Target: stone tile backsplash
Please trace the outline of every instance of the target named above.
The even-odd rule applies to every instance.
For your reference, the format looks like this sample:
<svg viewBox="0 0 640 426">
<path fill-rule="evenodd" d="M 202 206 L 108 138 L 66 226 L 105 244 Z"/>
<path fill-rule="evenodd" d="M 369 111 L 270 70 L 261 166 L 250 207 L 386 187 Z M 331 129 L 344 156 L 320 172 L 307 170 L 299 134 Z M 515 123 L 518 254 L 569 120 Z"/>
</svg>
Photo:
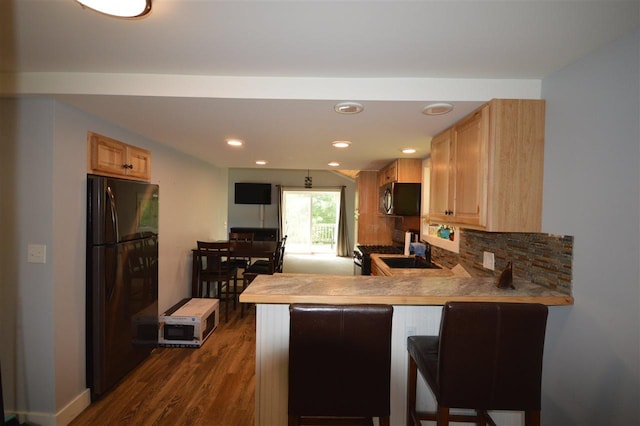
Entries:
<svg viewBox="0 0 640 426">
<path fill-rule="evenodd" d="M 538 233 L 505 233 L 485 232 L 466 229 L 460 231 L 460 253 L 458 254 L 436 247 L 432 245 L 432 259 L 450 268 L 459 263 L 466 268 L 469 273 L 475 276 L 492 276 L 498 277 L 509 261 L 513 261 L 513 271 L 514 279 L 526 280 L 570 295 L 572 291 L 572 276 L 573 236 L 568 236 Z M 495 256 L 495 271 L 483 268 L 483 251 L 493 252 Z"/>
</svg>

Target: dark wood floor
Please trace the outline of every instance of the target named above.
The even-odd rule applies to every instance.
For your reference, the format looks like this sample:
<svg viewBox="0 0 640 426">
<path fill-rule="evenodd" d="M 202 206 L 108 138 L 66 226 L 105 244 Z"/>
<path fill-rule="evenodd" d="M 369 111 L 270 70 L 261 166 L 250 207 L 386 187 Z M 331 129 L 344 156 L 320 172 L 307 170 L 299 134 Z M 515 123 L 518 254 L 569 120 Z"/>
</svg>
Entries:
<svg viewBox="0 0 640 426">
<path fill-rule="evenodd" d="M 222 312 L 220 325 L 200 349 L 168 348 L 157 348 L 148 359 L 131 373 L 112 391 L 86 409 L 72 422 L 70 426 L 97 425 L 158 425 L 231 426 L 254 425 L 255 357 L 255 316 L 253 308 L 245 309 L 244 318 L 240 318 L 240 307 L 230 314 L 229 321 L 224 321 Z"/>
</svg>

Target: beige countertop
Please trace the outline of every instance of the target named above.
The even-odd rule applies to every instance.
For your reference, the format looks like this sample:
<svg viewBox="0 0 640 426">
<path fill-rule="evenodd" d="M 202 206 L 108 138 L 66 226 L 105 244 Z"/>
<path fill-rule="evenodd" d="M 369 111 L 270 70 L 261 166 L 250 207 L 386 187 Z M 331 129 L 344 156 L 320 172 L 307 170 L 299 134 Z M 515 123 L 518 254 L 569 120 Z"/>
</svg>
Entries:
<svg viewBox="0 0 640 426">
<path fill-rule="evenodd" d="M 302 274 L 285 274 L 279 273 L 272 275 L 259 275 L 240 296 L 240 302 L 265 304 L 316 303 L 349 304 L 366 303 L 400 305 L 442 305 L 449 301 L 535 302 L 547 305 L 573 305 L 573 297 L 529 282 L 514 281 L 515 289 L 497 289 L 494 278 L 486 278 L 450 276 L 361 276 Z"/>
<path fill-rule="evenodd" d="M 400 258 L 409 257 L 404 255 L 394 254 L 380 254 L 372 253 L 370 256 L 372 264 L 372 269 L 375 268 L 378 272 L 379 275 L 386 276 L 420 277 L 431 277 L 438 276 L 442 277 L 459 276 L 461 275 L 450 269 L 442 267 L 438 269 L 422 268 L 391 268 L 379 258 L 390 258 L 388 257 Z M 469 277 L 468 273 L 463 275 Z M 436 265 L 441 266 L 435 262 Z"/>
</svg>

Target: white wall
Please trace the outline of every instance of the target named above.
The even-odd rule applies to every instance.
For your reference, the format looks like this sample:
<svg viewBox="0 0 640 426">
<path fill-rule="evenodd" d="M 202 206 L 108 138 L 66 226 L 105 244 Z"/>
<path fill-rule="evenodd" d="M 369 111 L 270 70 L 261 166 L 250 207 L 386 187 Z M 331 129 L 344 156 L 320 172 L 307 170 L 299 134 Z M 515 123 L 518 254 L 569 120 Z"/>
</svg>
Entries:
<svg viewBox="0 0 640 426">
<path fill-rule="evenodd" d="M 2 139 L 2 188 L 3 212 L 0 218 L 2 261 L 0 265 L 2 308 L 0 319 L 3 341 L 0 351 L 6 409 L 27 414 L 27 418 L 38 424 L 66 424 L 67 405 L 85 394 L 85 315 L 86 133 L 90 130 L 152 150 L 152 182 L 160 185 L 159 309 L 163 310 L 190 294 L 190 251 L 198 238 L 216 239 L 226 236 L 227 170 L 218 168 L 147 140 L 59 102 L 30 99 L 28 100 L 0 100 Z M 26 245 L 33 242 L 47 244 L 47 264 L 26 264 Z"/>
<path fill-rule="evenodd" d="M 543 232 L 574 235 L 573 288 L 575 306 L 554 308 L 550 312 L 544 364 L 542 422 L 549 425 L 640 425 L 640 344 L 639 340 L 640 314 L 639 226 L 640 222 L 639 170 L 640 150 L 640 113 L 639 32 L 583 58 L 543 80 L 542 93 L 547 102 L 543 210 Z"/>
<path fill-rule="evenodd" d="M 277 192 L 275 185 L 281 185 L 287 187 L 304 187 L 305 178 L 308 172 L 304 170 L 261 169 L 259 168 L 251 169 L 231 168 L 229 172 L 228 209 L 229 227 L 260 227 L 259 205 L 235 205 L 234 200 L 234 186 L 235 182 L 271 183 L 273 185 L 272 204 L 265 207 L 264 222 L 264 227 L 278 227 Z M 347 216 L 347 223 L 351 247 L 355 241 L 354 218 L 355 194 L 355 182 L 349 178 L 332 172 L 315 170 L 308 173 L 312 178 L 313 188 L 345 186 L 345 197 Z"/>
</svg>

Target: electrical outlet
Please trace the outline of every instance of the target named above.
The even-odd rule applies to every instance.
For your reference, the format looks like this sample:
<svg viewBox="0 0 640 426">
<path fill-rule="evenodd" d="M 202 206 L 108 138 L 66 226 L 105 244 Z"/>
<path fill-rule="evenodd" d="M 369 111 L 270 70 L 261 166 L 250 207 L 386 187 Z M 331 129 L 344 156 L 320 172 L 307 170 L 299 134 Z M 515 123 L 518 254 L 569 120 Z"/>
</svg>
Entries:
<svg viewBox="0 0 640 426">
<path fill-rule="evenodd" d="M 46 263 L 46 245 L 36 244 L 28 244 L 27 262 L 30 263 Z"/>
<path fill-rule="evenodd" d="M 483 267 L 490 270 L 495 270 L 495 258 L 494 253 L 485 251 L 484 253 L 483 251 Z"/>
<path fill-rule="evenodd" d="M 407 339 L 409 336 L 413 336 L 417 335 L 416 326 L 411 325 L 407 325 L 405 328 L 405 336 L 404 343 L 406 348 L 407 341 Z"/>
</svg>

